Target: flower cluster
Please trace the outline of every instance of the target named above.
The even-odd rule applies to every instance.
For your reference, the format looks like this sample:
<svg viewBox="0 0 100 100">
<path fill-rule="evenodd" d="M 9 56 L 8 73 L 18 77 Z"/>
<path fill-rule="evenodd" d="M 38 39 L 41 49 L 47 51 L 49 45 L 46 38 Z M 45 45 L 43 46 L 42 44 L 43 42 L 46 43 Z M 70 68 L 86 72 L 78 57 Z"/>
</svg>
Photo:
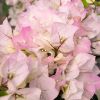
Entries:
<svg viewBox="0 0 100 100">
<path fill-rule="evenodd" d="M 100 89 L 100 78 L 97 76 L 99 72 L 98 68 L 96 65 L 95 55 L 100 55 L 100 42 L 99 38 L 100 34 L 100 17 L 98 13 L 96 8 L 94 10 L 94 6 L 96 7 L 95 0 L 37 0 L 6 0 L 7 4 L 12 6 L 9 13 L 9 17 L 11 18 L 11 23 L 9 23 L 9 18 L 6 18 L 3 23 L 0 27 L 0 100 L 90 100 L 96 91 L 96 90 Z M 86 2 L 84 5 L 84 1 Z M 21 11 L 20 9 L 21 6 Z"/>
</svg>

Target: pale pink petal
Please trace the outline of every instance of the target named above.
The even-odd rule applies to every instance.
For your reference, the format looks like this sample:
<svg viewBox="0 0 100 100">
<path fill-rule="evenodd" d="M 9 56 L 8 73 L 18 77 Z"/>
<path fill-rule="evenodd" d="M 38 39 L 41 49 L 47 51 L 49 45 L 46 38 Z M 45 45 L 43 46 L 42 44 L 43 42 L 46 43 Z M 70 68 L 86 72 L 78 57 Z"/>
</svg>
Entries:
<svg viewBox="0 0 100 100">
<path fill-rule="evenodd" d="M 2 22 L 4 23 L 0 25 L 0 33 L 4 34 L 10 37 L 12 36 L 12 30 L 10 24 L 8 22 L 7 18 Z"/>
<path fill-rule="evenodd" d="M 65 100 L 75 100 L 73 99 L 81 100 L 84 89 L 83 91 L 83 83 L 79 81 L 75 80 L 71 80 L 69 84 L 68 85 L 68 91 L 67 89 L 63 96 L 64 99 L 65 97 Z"/>
<path fill-rule="evenodd" d="M 42 92 L 41 99 L 42 100 L 52 100 L 57 97 L 58 93 L 58 92 L 55 87 L 55 83 L 54 79 L 47 77 L 49 76 L 43 75 L 41 76 L 37 79 L 32 81 L 31 85 L 30 83 L 31 87 L 36 87 L 40 88 Z"/>
<path fill-rule="evenodd" d="M 84 82 L 84 87 L 85 85 L 84 89 L 85 87 L 84 95 L 86 95 L 86 92 L 88 94 L 87 97 L 92 97 L 96 91 L 97 90 L 99 90 L 100 88 L 100 79 L 96 74 L 92 73 L 83 73 L 85 74 L 81 74 L 81 77 L 80 75 L 79 79 Z"/>
<path fill-rule="evenodd" d="M 14 83 L 15 86 L 19 86 L 27 77 L 29 73 L 29 71 L 27 63 L 27 59 L 25 55 L 21 52 L 16 52 L 18 53 L 15 53 L 9 56 L 7 60 L 2 68 L 2 72 L 4 76 L 2 77 L 7 78 L 8 78 L 9 73 L 10 74 L 13 75 L 13 79 L 10 80 Z"/>
<path fill-rule="evenodd" d="M 33 37 L 34 39 L 36 34 L 32 31 L 33 30 L 29 27 L 23 27 L 20 33 L 21 34 L 16 35 L 18 36 L 13 36 L 12 40 L 14 45 L 17 50 L 24 49 L 31 48 L 37 45 L 33 42 Z"/>
<path fill-rule="evenodd" d="M 82 53 L 82 52 L 85 53 L 89 53 L 91 50 L 91 43 L 89 39 L 87 38 L 82 38 L 77 45 L 74 52 L 75 54 Z"/>
<path fill-rule="evenodd" d="M 20 95 L 21 93 L 23 97 L 27 100 L 40 100 L 41 92 L 42 91 L 38 88 L 23 88 L 25 89 L 21 89 L 16 92 Z"/>
<path fill-rule="evenodd" d="M 11 95 L 7 95 L 7 96 L 0 97 L 0 100 L 9 100 L 11 97 Z"/>
</svg>

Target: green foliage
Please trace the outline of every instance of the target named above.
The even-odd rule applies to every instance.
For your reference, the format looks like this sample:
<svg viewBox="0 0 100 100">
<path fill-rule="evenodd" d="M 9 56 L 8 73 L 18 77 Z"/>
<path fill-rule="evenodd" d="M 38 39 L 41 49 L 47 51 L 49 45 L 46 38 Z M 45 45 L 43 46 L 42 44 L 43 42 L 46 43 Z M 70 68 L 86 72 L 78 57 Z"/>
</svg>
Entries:
<svg viewBox="0 0 100 100">
<path fill-rule="evenodd" d="M 8 95 L 6 91 L 8 89 L 6 87 L 2 86 L 0 86 L 0 97 Z"/>
<path fill-rule="evenodd" d="M 85 8 L 86 8 L 90 5 L 86 0 L 82 0 L 82 2 Z M 94 0 L 96 1 L 92 3 L 92 5 L 99 6 L 100 6 L 100 0 Z"/>
<path fill-rule="evenodd" d="M 86 0 L 82 0 L 82 2 L 85 8 L 87 8 L 89 5 Z"/>
<path fill-rule="evenodd" d="M 93 3 L 97 6 L 100 6 L 100 1 L 96 1 Z"/>
<path fill-rule="evenodd" d="M 0 91 L 0 97 L 8 95 L 6 91 Z"/>
<path fill-rule="evenodd" d="M 4 1 L 2 6 L 3 14 L 3 15 L 7 16 L 9 11 L 9 7 L 10 8 Z"/>
</svg>

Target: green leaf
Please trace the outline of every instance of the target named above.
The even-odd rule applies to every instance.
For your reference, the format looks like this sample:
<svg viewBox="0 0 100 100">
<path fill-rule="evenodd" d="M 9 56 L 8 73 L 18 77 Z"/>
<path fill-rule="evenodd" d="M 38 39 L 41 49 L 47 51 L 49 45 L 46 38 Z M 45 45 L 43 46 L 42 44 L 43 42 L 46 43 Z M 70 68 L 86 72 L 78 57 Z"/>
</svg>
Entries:
<svg viewBox="0 0 100 100">
<path fill-rule="evenodd" d="M 6 91 L 7 89 L 8 88 L 4 86 L 0 86 L 0 91 Z"/>
<path fill-rule="evenodd" d="M 0 87 L 0 97 L 3 96 L 4 96 L 8 95 L 6 91 L 7 91 L 7 87 L 6 87 L 2 85 Z"/>
<path fill-rule="evenodd" d="M 8 95 L 9 94 L 5 91 L 0 91 L 0 97 Z"/>
<path fill-rule="evenodd" d="M 82 2 L 85 8 L 87 8 L 89 5 L 86 0 L 82 0 Z"/>
<path fill-rule="evenodd" d="M 97 6 L 100 6 L 100 1 L 96 1 L 93 3 Z"/>
<path fill-rule="evenodd" d="M 4 1 L 3 4 L 2 8 L 3 12 L 3 15 L 7 16 L 9 11 L 9 7 L 10 8 Z"/>
</svg>

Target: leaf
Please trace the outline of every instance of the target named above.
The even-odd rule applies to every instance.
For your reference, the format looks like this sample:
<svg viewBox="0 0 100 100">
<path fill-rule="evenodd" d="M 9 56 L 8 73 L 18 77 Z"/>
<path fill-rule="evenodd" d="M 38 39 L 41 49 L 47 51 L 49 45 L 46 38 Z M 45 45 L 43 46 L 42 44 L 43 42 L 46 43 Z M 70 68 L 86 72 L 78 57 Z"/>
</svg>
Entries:
<svg viewBox="0 0 100 100">
<path fill-rule="evenodd" d="M 86 0 L 82 0 L 82 2 L 85 8 L 87 8 L 89 5 Z"/>
<path fill-rule="evenodd" d="M 2 11 L 3 9 L 3 13 L 6 17 L 7 16 L 9 12 L 9 8 L 11 8 L 4 2 L 3 1 Z"/>
<path fill-rule="evenodd" d="M 100 6 L 100 1 L 96 1 L 93 3 L 97 6 Z"/>
<path fill-rule="evenodd" d="M 9 94 L 5 91 L 0 91 L 0 97 L 8 95 Z"/>
<path fill-rule="evenodd" d="M 7 89 L 8 88 L 4 86 L 0 86 L 0 97 L 7 95 L 8 95 L 6 91 Z"/>
<path fill-rule="evenodd" d="M 0 86 L 0 91 L 6 91 L 7 89 L 8 88 L 4 86 Z"/>
</svg>

